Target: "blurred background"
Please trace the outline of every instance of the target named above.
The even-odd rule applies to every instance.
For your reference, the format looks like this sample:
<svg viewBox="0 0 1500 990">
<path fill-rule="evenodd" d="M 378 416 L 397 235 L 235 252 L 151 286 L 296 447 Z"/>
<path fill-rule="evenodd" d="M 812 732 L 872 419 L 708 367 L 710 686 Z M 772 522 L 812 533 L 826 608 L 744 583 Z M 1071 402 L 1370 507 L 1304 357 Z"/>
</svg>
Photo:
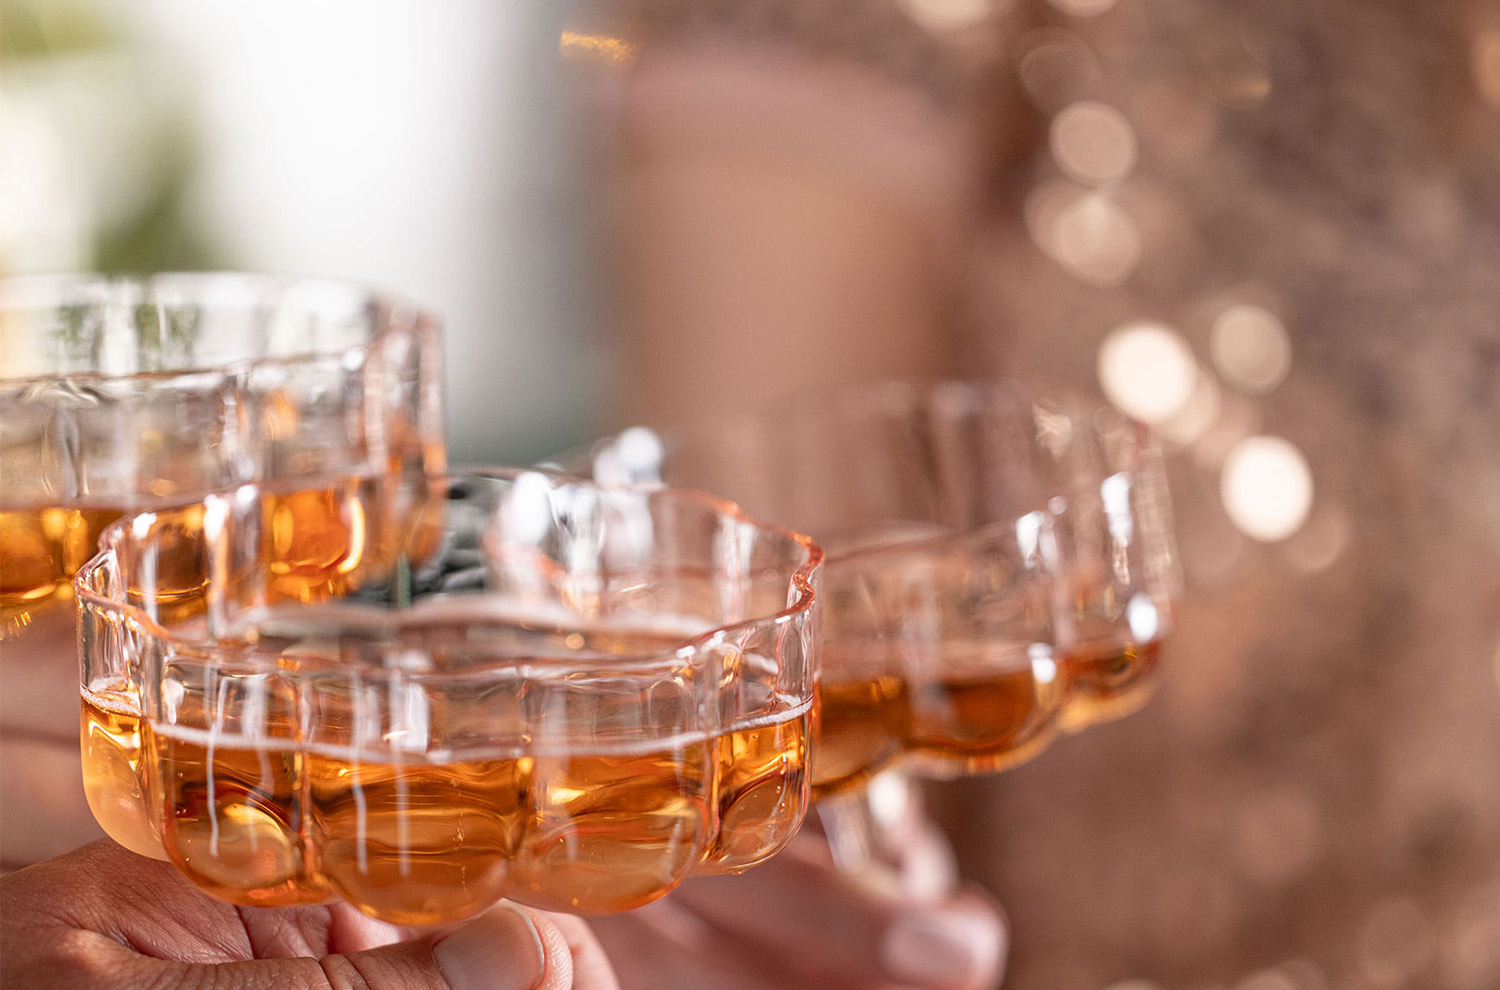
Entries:
<svg viewBox="0 0 1500 990">
<path fill-rule="evenodd" d="M 928 802 L 953 835 L 965 872 L 1001 897 L 1015 927 L 1009 987 L 1025 990 L 1483 990 L 1500 982 L 1500 8 L 1480 0 L 649 0 L 585 3 L 6 0 L 0 7 L 0 271 L 227 267 L 355 277 L 418 299 L 446 316 L 454 458 L 525 463 L 638 419 L 667 424 L 812 388 L 888 375 L 1047 376 L 1091 389 L 1161 430 L 1169 445 L 1187 593 L 1158 697 L 1138 716 L 1068 739 L 1015 772 L 931 788 Z"/>
<path fill-rule="evenodd" d="M 583 228 L 582 101 L 565 92 L 578 78 L 560 70 L 557 51 L 565 5 L 461 0 L 431 12 L 421 3 L 193 3 L 176 0 L 5 0 L 0 6 L 0 187 L 6 194 L 0 221 L 0 269 L 8 271 L 234 269 L 351 277 L 421 301 L 444 314 L 450 335 L 449 390 L 454 452 L 465 459 L 521 460 L 545 454 L 587 434 L 606 366 L 591 305 L 596 289 Z"/>
</svg>

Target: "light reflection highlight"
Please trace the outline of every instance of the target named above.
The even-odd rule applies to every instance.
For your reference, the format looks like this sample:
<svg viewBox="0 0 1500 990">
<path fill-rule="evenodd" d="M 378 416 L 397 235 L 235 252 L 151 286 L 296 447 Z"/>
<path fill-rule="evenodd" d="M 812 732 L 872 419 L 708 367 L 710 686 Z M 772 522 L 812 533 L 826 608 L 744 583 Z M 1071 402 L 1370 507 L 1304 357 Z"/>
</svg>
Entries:
<svg viewBox="0 0 1500 990">
<path fill-rule="evenodd" d="M 1304 573 L 1315 573 L 1326 569 L 1334 564 L 1342 554 L 1349 542 L 1351 526 L 1346 515 L 1334 507 L 1314 514 L 1295 539 L 1288 542 L 1285 549 L 1287 557 L 1292 566 Z"/>
<path fill-rule="evenodd" d="M 1206 471 L 1218 472 L 1234 447 L 1246 438 L 1263 431 L 1263 419 L 1259 404 L 1234 393 L 1226 393 L 1221 391 L 1219 413 L 1211 428 L 1192 446 L 1191 453 L 1195 462 Z"/>
<path fill-rule="evenodd" d="M 1221 495 L 1225 510 L 1236 527 L 1250 537 L 1266 542 L 1280 541 L 1297 532 L 1307 518 L 1312 502 L 1313 489 L 1310 469 L 1301 452 L 1286 439 L 1266 435 L 1247 437 L 1233 447 L 1226 458 L 1221 479 Z"/>
<path fill-rule="evenodd" d="M 1227 380 L 1249 392 L 1262 394 L 1275 388 L 1287 375 L 1291 364 L 1291 348 L 1289 338 L 1283 324 L 1274 314 L 1258 306 L 1243 304 L 1229 307 L 1215 320 L 1210 343 L 1210 354 L 1216 366 Z"/>
<path fill-rule="evenodd" d="M 1127 623 L 1134 638 L 1139 642 L 1152 642 L 1161 631 L 1160 612 L 1153 600 L 1144 593 L 1138 593 L 1129 600 L 1126 610 Z"/>
<path fill-rule="evenodd" d="M 1109 400 L 1128 415 L 1149 424 L 1160 424 L 1179 414 L 1189 403 L 1197 386 L 1199 372 L 1190 348 L 1179 334 L 1162 324 L 1143 322 L 1123 326 L 1110 334 L 1100 348 L 1097 369 L 1101 386 Z"/>
<path fill-rule="evenodd" d="M 1105 194 L 1096 193 L 1080 196 L 1061 210 L 1050 236 L 1050 254 L 1082 280 L 1104 287 L 1119 285 L 1133 271 L 1140 257 L 1141 243 L 1139 231 L 1130 216 Z"/>
<path fill-rule="evenodd" d="M 1102 185 L 1118 181 L 1129 173 L 1137 159 L 1137 144 L 1135 131 L 1122 113 L 1113 107 L 1097 101 L 1079 101 L 1063 109 L 1053 120 L 1049 134 L 1049 148 L 1062 170 L 1073 179 L 1085 184 Z"/>
<path fill-rule="evenodd" d="M 954 31 L 972 27 L 983 22 L 993 12 L 994 0 L 906 0 L 906 6 L 913 19 L 933 31 Z"/>
<path fill-rule="evenodd" d="M 1223 405 L 1219 387 L 1210 374 L 1199 373 L 1196 385 L 1189 399 L 1178 412 L 1157 425 L 1158 432 L 1169 440 L 1183 446 L 1190 446 L 1203 439 L 1218 421 Z"/>
<path fill-rule="evenodd" d="M 603 35 L 595 35 L 572 31 L 563 31 L 559 38 L 559 52 L 564 57 L 589 59 L 613 63 L 627 63 L 633 60 L 636 54 L 636 46 L 622 39 Z"/>
<path fill-rule="evenodd" d="M 1040 29 L 1027 38 L 1025 54 L 1019 60 L 1017 70 L 1023 86 L 1035 104 L 1044 111 L 1093 89 L 1100 75 L 1098 61 L 1086 42 L 1076 33 L 1060 29 Z"/>
</svg>

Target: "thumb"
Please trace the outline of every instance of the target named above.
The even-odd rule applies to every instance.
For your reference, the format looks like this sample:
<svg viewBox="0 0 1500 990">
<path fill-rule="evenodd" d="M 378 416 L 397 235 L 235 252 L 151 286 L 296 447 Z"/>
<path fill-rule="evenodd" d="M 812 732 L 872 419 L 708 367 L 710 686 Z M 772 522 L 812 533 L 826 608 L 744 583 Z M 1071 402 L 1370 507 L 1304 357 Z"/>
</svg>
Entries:
<svg viewBox="0 0 1500 990">
<path fill-rule="evenodd" d="M 366 951 L 312 958 L 270 959 L 216 964 L 184 964 L 136 957 L 118 986 L 151 986 L 169 990 L 328 990 L 513 990 L 605 990 L 614 982 L 574 982 L 573 956 L 565 933 L 547 915 L 504 902 L 449 933 L 427 936 Z"/>
</svg>

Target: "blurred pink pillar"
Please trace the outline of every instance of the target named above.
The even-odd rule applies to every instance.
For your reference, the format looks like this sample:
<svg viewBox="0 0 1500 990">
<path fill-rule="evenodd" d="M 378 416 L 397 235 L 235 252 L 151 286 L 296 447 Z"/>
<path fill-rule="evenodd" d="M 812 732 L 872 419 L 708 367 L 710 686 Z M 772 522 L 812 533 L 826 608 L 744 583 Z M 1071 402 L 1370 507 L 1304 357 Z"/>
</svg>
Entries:
<svg viewBox="0 0 1500 990">
<path fill-rule="evenodd" d="M 974 191 L 972 142 L 965 117 L 915 85 L 847 58 L 711 36 L 647 49 L 623 76 L 614 193 L 615 278 L 627 382 L 623 413 L 647 421 L 677 420 L 809 388 L 893 375 L 916 376 L 949 373 L 953 316 Z"/>
</svg>

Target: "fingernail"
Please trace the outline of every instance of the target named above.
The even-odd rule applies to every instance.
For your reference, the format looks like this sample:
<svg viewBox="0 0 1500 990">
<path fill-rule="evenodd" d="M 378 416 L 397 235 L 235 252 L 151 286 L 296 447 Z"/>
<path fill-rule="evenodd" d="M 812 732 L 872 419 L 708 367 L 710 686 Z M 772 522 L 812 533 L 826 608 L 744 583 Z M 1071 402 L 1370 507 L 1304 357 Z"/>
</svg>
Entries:
<svg viewBox="0 0 1500 990">
<path fill-rule="evenodd" d="M 545 947 L 540 933 L 533 919 L 523 908 L 502 901 L 495 908 L 474 919 L 444 938 L 433 947 L 433 955 L 438 967 L 451 990 L 534 990 L 542 984 L 546 967 Z"/>
<path fill-rule="evenodd" d="M 896 981 L 926 987 L 952 987 L 968 985 L 995 966 L 1000 950 L 999 933 L 992 922 L 968 912 L 930 909 L 908 911 L 898 916 L 886 932 L 881 947 L 881 964 L 887 976 Z"/>
</svg>

